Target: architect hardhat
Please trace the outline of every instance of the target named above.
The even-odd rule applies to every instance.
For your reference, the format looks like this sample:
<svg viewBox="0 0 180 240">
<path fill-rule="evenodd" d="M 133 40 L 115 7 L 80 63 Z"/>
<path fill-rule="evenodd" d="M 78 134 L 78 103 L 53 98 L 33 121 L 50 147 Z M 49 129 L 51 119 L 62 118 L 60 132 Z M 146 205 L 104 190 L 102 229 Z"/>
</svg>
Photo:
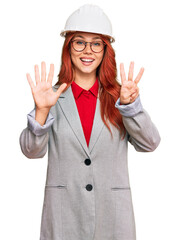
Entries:
<svg viewBox="0 0 180 240">
<path fill-rule="evenodd" d="M 110 21 L 106 14 L 104 13 L 102 9 L 95 5 L 89 4 L 87 4 L 82 6 L 77 10 L 70 15 L 66 22 L 64 30 L 61 31 L 60 35 L 65 37 L 67 32 L 72 32 L 77 31 L 93 33 L 101 34 L 109 37 L 111 42 L 112 42 L 116 41 L 112 35 L 112 26 Z"/>
</svg>

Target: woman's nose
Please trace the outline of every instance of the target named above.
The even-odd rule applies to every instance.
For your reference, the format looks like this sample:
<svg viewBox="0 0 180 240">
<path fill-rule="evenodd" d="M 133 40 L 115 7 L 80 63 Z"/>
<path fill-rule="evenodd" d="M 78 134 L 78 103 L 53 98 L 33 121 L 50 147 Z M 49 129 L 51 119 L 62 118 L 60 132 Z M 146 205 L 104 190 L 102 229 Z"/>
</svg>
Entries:
<svg viewBox="0 0 180 240">
<path fill-rule="evenodd" d="M 84 50 L 86 52 L 92 52 L 91 47 L 91 43 L 86 43 L 86 46 Z"/>
</svg>

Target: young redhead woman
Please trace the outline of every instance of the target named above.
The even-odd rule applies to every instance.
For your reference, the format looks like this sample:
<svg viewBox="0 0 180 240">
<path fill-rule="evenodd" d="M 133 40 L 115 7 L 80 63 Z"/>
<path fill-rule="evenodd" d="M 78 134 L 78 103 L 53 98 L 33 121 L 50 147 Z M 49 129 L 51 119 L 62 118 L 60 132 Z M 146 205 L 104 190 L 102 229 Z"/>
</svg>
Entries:
<svg viewBox="0 0 180 240">
<path fill-rule="evenodd" d="M 28 114 L 28 125 L 22 132 L 20 138 L 21 151 L 29 158 L 42 158 L 48 150 L 48 164 L 40 233 L 40 240 L 136 240 L 135 224 L 128 170 L 127 157 L 128 141 L 132 144 L 137 151 L 150 152 L 156 149 L 160 141 L 159 133 L 148 114 L 142 106 L 139 94 L 138 84 L 145 69 L 141 68 L 137 77 L 133 79 L 134 62 L 130 63 L 128 78 L 126 78 L 123 63 L 120 64 L 121 86 L 117 80 L 117 71 L 114 51 L 111 44 L 115 40 L 112 36 L 111 27 L 109 20 L 99 7 L 92 5 L 84 5 L 70 16 L 61 35 L 65 36 L 65 40 L 62 53 L 62 61 L 57 83 L 52 88 L 52 83 L 54 72 L 54 65 L 50 64 L 50 70 L 46 81 L 46 67 L 45 62 L 41 62 L 41 80 L 38 66 L 35 64 L 35 76 L 36 86 L 28 73 L 27 77 L 35 103 L 35 109 Z M 99 19 L 93 23 L 92 19 Z"/>
</svg>

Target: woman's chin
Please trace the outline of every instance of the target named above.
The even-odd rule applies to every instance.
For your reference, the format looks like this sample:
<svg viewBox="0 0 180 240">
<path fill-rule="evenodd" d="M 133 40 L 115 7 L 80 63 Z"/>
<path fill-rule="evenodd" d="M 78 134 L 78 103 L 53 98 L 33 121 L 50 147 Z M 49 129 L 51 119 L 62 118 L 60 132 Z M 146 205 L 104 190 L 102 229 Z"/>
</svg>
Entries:
<svg viewBox="0 0 180 240">
<path fill-rule="evenodd" d="M 96 69 L 94 69 L 86 67 L 87 68 L 80 69 L 80 73 L 83 74 L 91 74 L 96 73 Z"/>
</svg>

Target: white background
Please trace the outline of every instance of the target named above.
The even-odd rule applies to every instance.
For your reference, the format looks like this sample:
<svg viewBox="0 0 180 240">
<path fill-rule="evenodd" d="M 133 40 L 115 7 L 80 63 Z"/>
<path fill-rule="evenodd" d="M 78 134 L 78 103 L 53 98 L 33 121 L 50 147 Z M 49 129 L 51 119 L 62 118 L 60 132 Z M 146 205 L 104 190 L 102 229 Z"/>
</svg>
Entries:
<svg viewBox="0 0 180 240">
<path fill-rule="evenodd" d="M 180 182 L 179 131 L 180 116 L 179 111 L 179 89 L 180 41 L 179 28 L 180 18 L 178 1 L 154 0 L 149 1 L 143 0 L 136 0 L 106 1 L 102 0 L 90 1 L 78 0 L 74 1 L 46 0 L 33 0 L 29 1 L 21 0 L 0 2 L 0 62 L 0 84 L 1 89 L 0 94 L 1 111 L 0 124 L 1 128 L 0 185 L 0 239 L 7 240 L 13 239 L 24 240 L 34 240 L 39 239 L 41 215 L 44 193 L 47 163 L 47 155 L 42 159 L 28 159 L 22 154 L 19 144 L 19 136 L 22 130 L 26 127 L 27 121 L 26 115 L 34 108 L 34 103 L 26 77 L 28 71 L 34 80 L 34 65 L 46 61 L 48 73 L 50 64 L 54 63 L 55 67 L 54 84 L 56 83 L 60 65 L 62 44 L 64 39 L 59 36 L 60 31 L 64 28 L 65 22 L 71 13 L 85 3 L 91 3 L 99 5 L 109 17 L 112 23 L 114 36 L 117 41 L 113 44 L 116 54 L 118 73 L 120 62 L 124 62 L 127 75 L 130 61 L 135 61 L 135 77 L 142 66 L 146 69 L 139 84 L 142 104 L 148 112 L 159 131 L 162 139 L 160 144 L 156 151 L 151 153 L 137 153 L 133 147 L 129 145 L 129 170 L 135 216 L 137 236 L 138 240 L 171 240 L 180 240 Z"/>
</svg>

